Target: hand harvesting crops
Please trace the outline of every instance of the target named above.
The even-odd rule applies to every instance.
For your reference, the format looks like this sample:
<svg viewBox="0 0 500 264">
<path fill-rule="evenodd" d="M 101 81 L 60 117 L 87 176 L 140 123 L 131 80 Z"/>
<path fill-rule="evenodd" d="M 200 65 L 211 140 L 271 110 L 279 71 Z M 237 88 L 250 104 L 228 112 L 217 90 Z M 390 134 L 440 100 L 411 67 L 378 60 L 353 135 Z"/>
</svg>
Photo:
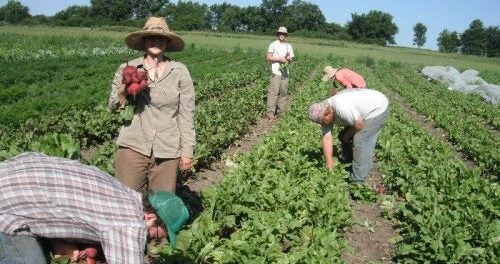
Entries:
<svg viewBox="0 0 500 264">
<path fill-rule="evenodd" d="M 357 183 L 364 183 L 371 170 L 373 156 L 377 138 L 385 122 L 389 112 L 389 107 L 388 100 L 381 92 L 366 88 L 364 89 L 347 89 L 340 92 L 326 100 L 321 102 L 312 104 L 309 109 L 309 118 L 313 121 L 322 125 L 322 141 L 323 151 L 326 167 L 330 169 L 334 167 L 333 154 L 333 147 L 332 126 L 336 124 L 344 128 L 339 135 L 342 146 L 342 150 L 344 162 L 353 162 L 349 176 L 349 181 Z"/>
</svg>

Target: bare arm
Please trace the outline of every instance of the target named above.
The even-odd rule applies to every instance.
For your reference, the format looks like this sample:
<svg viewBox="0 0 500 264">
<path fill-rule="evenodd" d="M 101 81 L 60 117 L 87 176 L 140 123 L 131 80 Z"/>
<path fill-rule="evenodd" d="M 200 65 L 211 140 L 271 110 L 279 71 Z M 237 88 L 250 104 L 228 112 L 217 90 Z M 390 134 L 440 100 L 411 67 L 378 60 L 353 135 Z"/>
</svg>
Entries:
<svg viewBox="0 0 500 264">
<path fill-rule="evenodd" d="M 324 134 L 322 140 L 323 149 L 323 153 L 325 160 L 326 164 L 325 164 L 328 169 L 332 169 L 334 166 L 333 155 L 333 151 L 332 136 L 331 132 Z"/>
</svg>

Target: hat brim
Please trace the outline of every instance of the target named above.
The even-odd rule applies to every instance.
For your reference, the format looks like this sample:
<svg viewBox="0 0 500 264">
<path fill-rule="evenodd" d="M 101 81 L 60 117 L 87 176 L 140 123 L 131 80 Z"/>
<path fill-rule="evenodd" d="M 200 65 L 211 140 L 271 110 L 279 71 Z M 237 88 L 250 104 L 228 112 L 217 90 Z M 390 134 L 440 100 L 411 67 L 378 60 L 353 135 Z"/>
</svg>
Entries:
<svg viewBox="0 0 500 264">
<path fill-rule="evenodd" d="M 324 82 L 325 82 L 333 78 L 337 72 L 339 70 L 335 70 L 333 71 L 323 75 L 322 80 Z"/>
<path fill-rule="evenodd" d="M 143 38 L 147 36 L 158 36 L 166 38 L 168 41 L 165 51 L 169 51 L 176 52 L 183 50 L 185 44 L 182 38 L 176 34 L 172 32 L 156 32 L 140 30 L 130 34 L 125 38 L 125 42 L 128 47 L 135 50 L 143 51 L 147 51 L 146 47 L 145 47 Z"/>
</svg>

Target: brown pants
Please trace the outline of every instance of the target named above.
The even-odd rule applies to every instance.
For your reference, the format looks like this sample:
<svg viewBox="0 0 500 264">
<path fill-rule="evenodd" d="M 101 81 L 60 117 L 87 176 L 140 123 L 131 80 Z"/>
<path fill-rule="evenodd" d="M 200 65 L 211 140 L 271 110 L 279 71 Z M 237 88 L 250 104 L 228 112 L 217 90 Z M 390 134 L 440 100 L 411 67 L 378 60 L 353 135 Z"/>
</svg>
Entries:
<svg viewBox="0 0 500 264">
<path fill-rule="evenodd" d="M 281 114 L 285 109 L 288 92 L 288 77 L 285 77 L 273 74 L 271 77 L 270 84 L 268 87 L 267 96 L 267 111 L 276 114 Z"/>
<path fill-rule="evenodd" d="M 156 158 L 152 155 L 149 157 L 141 154 L 128 148 L 120 147 L 117 151 L 115 156 L 116 178 L 134 190 L 143 190 L 146 186 L 146 180 L 148 180 L 148 189 L 155 191 L 158 190 L 170 191 L 175 193 L 177 180 L 177 171 L 179 163 L 179 158 L 169 159 L 164 159 Z"/>
</svg>

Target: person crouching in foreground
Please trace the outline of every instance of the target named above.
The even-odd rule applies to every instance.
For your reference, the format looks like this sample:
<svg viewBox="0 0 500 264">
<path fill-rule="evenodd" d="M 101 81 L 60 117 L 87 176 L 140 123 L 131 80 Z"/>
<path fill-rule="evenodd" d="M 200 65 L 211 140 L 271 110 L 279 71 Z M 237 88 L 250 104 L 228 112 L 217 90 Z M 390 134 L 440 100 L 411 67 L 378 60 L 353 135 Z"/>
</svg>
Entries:
<svg viewBox="0 0 500 264">
<path fill-rule="evenodd" d="M 331 132 L 333 123 L 346 128 L 338 135 L 342 143 L 344 161 L 348 162 L 352 161 L 352 169 L 349 176 L 349 180 L 354 183 L 364 183 L 370 173 L 372 166 L 372 160 L 377 138 L 385 122 L 389 112 L 389 105 L 388 100 L 385 95 L 375 90 L 367 89 L 347 89 L 340 92 L 326 100 L 321 102 L 312 104 L 309 109 L 309 118 L 313 121 L 322 125 L 322 142 L 323 152 L 326 163 L 326 167 L 331 170 L 334 166 L 333 155 L 332 135 Z"/>
<path fill-rule="evenodd" d="M 77 161 L 47 156 L 39 153 L 24 153 L 0 163 L 0 248 L 4 249 L 4 256 L 0 263 L 16 264 L 21 263 L 47 263 L 42 248 L 37 238 L 66 240 L 102 246 L 105 259 L 108 264 L 144 264 L 144 255 L 147 239 L 159 239 L 168 237 L 171 246 L 175 247 L 176 235 L 189 218 L 189 213 L 182 200 L 172 193 L 164 191 L 153 192 L 147 197 L 123 184 L 113 177 L 100 171 L 96 167 L 84 165 Z M 76 252 L 76 258 L 86 257 L 84 252 Z M 68 250 L 68 246 L 61 250 L 54 248 L 56 252 Z M 71 250 L 82 250 L 75 248 Z"/>
</svg>

